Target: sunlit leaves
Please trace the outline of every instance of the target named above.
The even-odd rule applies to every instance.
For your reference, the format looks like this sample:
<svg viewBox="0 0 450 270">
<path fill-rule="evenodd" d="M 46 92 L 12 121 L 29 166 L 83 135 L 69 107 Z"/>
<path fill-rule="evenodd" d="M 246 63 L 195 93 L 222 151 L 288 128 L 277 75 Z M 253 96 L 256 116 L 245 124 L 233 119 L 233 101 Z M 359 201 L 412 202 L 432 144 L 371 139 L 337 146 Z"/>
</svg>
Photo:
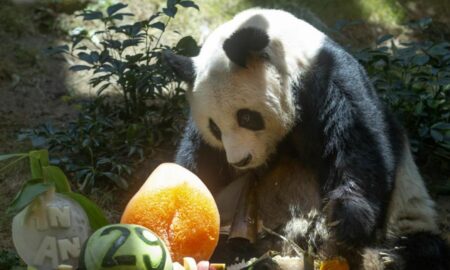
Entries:
<svg viewBox="0 0 450 270">
<path fill-rule="evenodd" d="M 196 9 L 199 10 L 199 6 L 192 1 L 181 1 L 179 4 L 182 6 L 188 8 L 186 7 L 191 7 Z"/>
<path fill-rule="evenodd" d="M 185 104 L 181 84 L 162 60 L 161 51 L 168 49 L 172 49 L 178 53 L 190 56 L 198 55 L 199 48 L 193 37 L 183 37 L 174 48 L 170 48 L 161 44 L 169 23 L 177 13 L 186 8 L 199 10 L 194 1 L 168 0 L 166 7 L 143 20 L 133 21 L 132 14 L 127 12 L 127 4 L 118 3 L 101 10 L 85 10 L 76 15 L 87 21 L 94 21 L 71 32 L 72 45 L 52 48 L 54 52 L 65 53 L 64 57 L 72 57 L 76 61 L 69 69 L 75 72 L 88 72 L 90 86 L 97 91 L 97 97 L 91 101 L 82 104 L 78 118 L 66 124 L 65 129 L 57 129 L 47 125 L 29 131 L 26 135 L 33 142 L 42 146 L 48 146 L 53 153 L 57 153 L 53 161 L 72 175 L 77 187 L 88 192 L 97 185 L 103 183 L 111 183 L 125 190 L 128 186 L 124 176 L 131 173 L 131 165 L 135 162 L 144 159 L 148 146 L 173 140 L 172 135 L 180 132 L 179 119 L 183 119 L 182 108 Z M 111 102 L 104 93 L 114 93 L 119 97 Z M 62 175 L 51 169 L 52 175 Z M 93 25 L 101 26 L 97 29 L 90 29 Z M 123 20 L 125 16 L 129 16 L 128 20 Z"/>
<path fill-rule="evenodd" d="M 164 31 L 165 29 L 165 24 L 161 22 L 157 22 L 152 24 L 149 26 L 152 28 L 160 29 L 158 30 Z"/>
<path fill-rule="evenodd" d="M 103 19 L 103 13 L 99 11 L 96 11 L 86 10 L 81 13 L 77 15 L 83 18 L 83 20 L 89 21 L 90 20 L 99 20 Z"/>
<path fill-rule="evenodd" d="M 107 10 L 108 17 L 109 16 L 111 16 L 118 11 L 128 6 L 128 5 L 121 3 L 119 3 L 108 7 Z"/>
<path fill-rule="evenodd" d="M 69 68 L 69 70 L 73 71 L 77 71 L 90 70 L 91 68 L 90 66 L 82 65 L 74 65 Z"/>
</svg>

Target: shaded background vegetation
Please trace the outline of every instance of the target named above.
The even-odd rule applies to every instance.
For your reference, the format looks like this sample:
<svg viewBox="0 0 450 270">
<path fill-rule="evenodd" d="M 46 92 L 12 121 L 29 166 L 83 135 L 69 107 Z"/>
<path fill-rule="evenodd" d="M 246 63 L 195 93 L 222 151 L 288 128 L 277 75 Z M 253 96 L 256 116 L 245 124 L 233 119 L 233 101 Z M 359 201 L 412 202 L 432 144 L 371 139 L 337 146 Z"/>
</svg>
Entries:
<svg viewBox="0 0 450 270">
<path fill-rule="evenodd" d="M 181 132 L 186 109 L 181 85 L 160 62 L 160 51 L 170 48 L 187 55 L 195 54 L 205 37 L 210 31 L 242 9 L 257 6 L 285 9 L 308 21 L 337 40 L 356 56 L 366 68 L 377 90 L 407 128 L 417 160 L 426 180 L 441 208 L 442 228 L 448 231 L 450 180 L 450 38 L 450 1 L 425 0 L 278 0 L 195 0 L 200 12 L 191 4 L 180 5 L 180 1 L 146 0 L 125 0 L 121 2 L 129 5 L 109 15 L 106 8 L 120 1 L 112 0 L 2 0 L 0 4 L 0 126 L 0 153 L 24 152 L 34 148 L 49 147 L 53 164 L 59 165 L 70 175 L 74 189 L 84 191 L 106 211 L 110 221 L 116 222 L 125 204 L 153 168 L 163 161 L 170 161 Z M 0 171 L 0 206 L 5 208 L 27 176 L 26 164 L 21 163 L 12 170 Z M 0 221 L 0 269 L 19 263 L 12 248 L 10 236 L 10 217 L 2 215 Z M 105 30 L 105 17 L 97 17 L 99 12 L 110 17 L 122 12 L 126 14 L 109 26 L 130 26 L 112 30 L 111 36 L 93 33 Z M 106 47 L 102 42 L 102 37 L 111 40 Z M 79 16 L 86 9 L 96 12 Z M 114 52 L 106 57 L 102 51 Z"/>
</svg>

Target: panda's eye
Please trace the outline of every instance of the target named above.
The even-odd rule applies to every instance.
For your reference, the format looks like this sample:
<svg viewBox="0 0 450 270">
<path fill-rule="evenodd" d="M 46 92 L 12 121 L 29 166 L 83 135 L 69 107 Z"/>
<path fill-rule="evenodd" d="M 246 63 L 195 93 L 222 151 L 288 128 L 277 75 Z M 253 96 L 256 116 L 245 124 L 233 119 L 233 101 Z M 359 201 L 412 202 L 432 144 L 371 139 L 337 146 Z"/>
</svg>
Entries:
<svg viewBox="0 0 450 270">
<path fill-rule="evenodd" d="M 211 132 L 217 140 L 221 140 L 221 132 L 219 128 L 214 121 L 210 118 L 209 121 L 209 128 Z"/>
<path fill-rule="evenodd" d="M 261 130 L 265 128 L 265 125 L 262 117 L 260 113 L 258 112 L 247 109 L 240 109 L 237 113 L 237 119 L 239 126 L 250 130 L 256 131 Z"/>
</svg>

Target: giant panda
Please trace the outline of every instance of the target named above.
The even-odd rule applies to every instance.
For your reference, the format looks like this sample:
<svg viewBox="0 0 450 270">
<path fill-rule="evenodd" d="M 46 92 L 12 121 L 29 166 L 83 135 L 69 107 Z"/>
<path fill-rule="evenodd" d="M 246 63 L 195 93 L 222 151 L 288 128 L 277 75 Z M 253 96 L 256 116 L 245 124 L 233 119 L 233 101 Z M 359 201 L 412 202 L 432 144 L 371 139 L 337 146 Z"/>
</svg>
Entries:
<svg viewBox="0 0 450 270">
<path fill-rule="evenodd" d="M 169 51 L 164 53 L 165 60 L 178 76 L 188 84 L 187 97 L 190 107 L 190 116 L 176 154 L 176 162 L 198 174 L 215 195 L 232 183 L 248 176 L 258 179 L 258 210 L 264 224 L 288 239 L 324 258 L 345 257 L 352 269 L 449 269 L 449 248 L 438 232 L 434 204 L 426 189 L 413 159 L 405 132 L 383 105 L 361 65 L 341 47 L 324 34 L 306 22 L 285 11 L 264 9 L 250 9 L 237 14 L 233 19 L 214 30 L 205 41 L 198 56 L 190 58 Z"/>
</svg>

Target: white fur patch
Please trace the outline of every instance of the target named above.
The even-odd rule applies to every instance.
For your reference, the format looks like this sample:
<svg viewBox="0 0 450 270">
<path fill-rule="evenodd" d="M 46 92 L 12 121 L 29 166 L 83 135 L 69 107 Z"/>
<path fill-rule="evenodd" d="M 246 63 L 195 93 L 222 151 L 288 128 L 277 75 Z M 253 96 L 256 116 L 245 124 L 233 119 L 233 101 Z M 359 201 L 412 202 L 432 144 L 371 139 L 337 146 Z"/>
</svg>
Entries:
<svg viewBox="0 0 450 270">
<path fill-rule="evenodd" d="M 400 259 L 395 254 L 385 250 L 381 251 L 379 249 L 365 248 L 362 253 L 362 269 L 367 270 L 381 270 L 390 269 L 390 265 L 396 263 L 394 264 L 398 265 Z"/>
<path fill-rule="evenodd" d="M 224 24 L 214 31 L 207 39 L 198 56 L 193 59 L 196 72 L 196 77 L 193 87 L 187 94 L 193 117 L 201 133 L 206 141 L 213 146 L 225 149 L 228 163 L 236 163 L 251 154 L 253 158 L 247 168 L 256 167 L 266 162 L 267 158 L 275 149 L 277 144 L 293 126 L 295 117 L 295 107 L 291 90 L 291 84 L 309 65 L 322 45 L 325 35 L 307 23 L 286 12 L 277 10 L 251 9 L 238 14 L 233 20 Z M 268 47 L 264 50 L 269 56 L 270 61 L 254 57 L 250 59 L 247 68 L 239 67 L 230 61 L 222 48 L 224 41 L 228 38 L 237 30 L 244 27 L 256 27 L 266 31 L 270 39 Z M 239 127 L 236 116 L 237 111 L 244 108 L 259 112 L 264 119 L 265 130 L 253 131 Z M 215 122 L 222 132 L 222 141 L 217 140 L 209 129 L 209 117 Z"/>
<path fill-rule="evenodd" d="M 405 146 L 405 152 L 397 173 L 395 186 L 388 212 L 388 222 L 387 231 L 388 235 L 396 236 L 401 235 L 423 231 L 437 232 L 436 215 L 434 207 L 434 203 L 430 197 L 413 159 L 409 146 Z"/>
<path fill-rule="evenodd" d="M 220 26 L 212 32 L 205 42 L 199 55 L 193 59 L 197 73 L 197 79 L 201 79 L 204 76 L 209 77 L 208 72 L 212 70 L 219 70 L 226 73 L 230 72 L 232 65 L 222 49 L 224 41 L 239 29 L 247 27 L 255 27 L 266 31 L 270 39 L 269 47 L 267 51 L 273 60 L 280 63 L 275 65 L 279 68 L 285 67 L 282 71 L 296 79 L 298 74 L 308 66 L 314 58 L 321 47 L 326 37 L 324 34 L 306 22 L 297 18 L 289 13 L 281 10 L 259 9 L 255 8 L 244 11 L 238 14 L 230 21 Z"/>
</svg>

